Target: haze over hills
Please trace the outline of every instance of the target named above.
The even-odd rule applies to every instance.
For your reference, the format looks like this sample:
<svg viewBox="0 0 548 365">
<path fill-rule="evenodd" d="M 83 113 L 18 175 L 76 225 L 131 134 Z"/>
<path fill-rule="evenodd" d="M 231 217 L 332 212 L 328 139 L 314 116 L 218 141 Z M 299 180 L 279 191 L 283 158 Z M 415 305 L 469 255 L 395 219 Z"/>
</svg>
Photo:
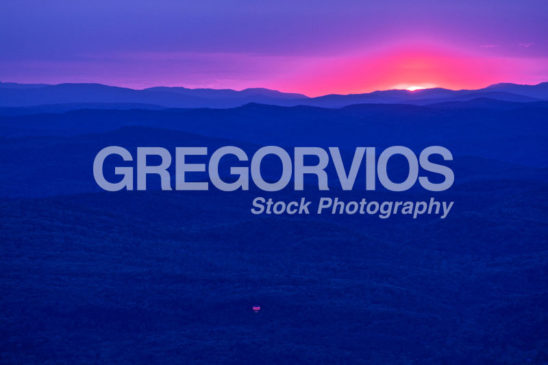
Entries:
<svg viewBox="0 0 548 365">
<path fill-rule="evenodd" d="M 343 107 L 354 104 L 369 103 L 409 104 L 424 105 L 439 103 L 466 101 L 482 98 L 512 102 L 530 102 L 548 100 L 548 81 L 536 85 L 498 84 L 476 90 L 453 90 L 438 88 L 411 91 L 405 90 L 389 90 L 347 95 L 332 94 L 316 97 L 308 97 L 302 94 L 288 93 L 262 88 L 252 88 L 239 91 L 228 89 L 192 89 L 181 87 L 156 87 L 139 90 L 99 84 L 62 84 L 54 85 L 32 84 L 0 83 L 0 108 L 16 108 L 57 105 L 49 110 L 53 111 L 57 108 L 68 110 L 83 108 L 101 109 L 107 106 L 114 109 L 128 109 L 139 108 L 143 109 L 166 108 L 228 108 L 241 106 L 250 103 L 257 103 L 282 106 L 306 105 L 333 108 Z"/>
<path fill-rule="evenodd" d="M 60 136 L 68 137 L 91 133 L 102 133 L 129 126 L 136 126 L 180 131 L 205 136 L 266 145 L 297 146 L 338 146 L 351 149 L 357 146 L 379 146 L 403 145 L 421 150 L 424 146 L 444 144 L 457 156 L 470 155 L 543 168 L 548 167 L 548 152 L 546 148 L 548 102 L 517 103 L 483 99 L 477 99 L 469 102 L 455 102 L 425 106 L 417 105 L 363 104 L 334 109 L 309 106 L 286 107 L 260 104 L 248 104 L 237 108 L 223 109 L 199 108 L 195 109 L 127 110 L 76 110 L 59 113 L 39 113 L 23 115 L 3 115 L 0 111 L 0 136 L 5 138 Z"/>
</svg>

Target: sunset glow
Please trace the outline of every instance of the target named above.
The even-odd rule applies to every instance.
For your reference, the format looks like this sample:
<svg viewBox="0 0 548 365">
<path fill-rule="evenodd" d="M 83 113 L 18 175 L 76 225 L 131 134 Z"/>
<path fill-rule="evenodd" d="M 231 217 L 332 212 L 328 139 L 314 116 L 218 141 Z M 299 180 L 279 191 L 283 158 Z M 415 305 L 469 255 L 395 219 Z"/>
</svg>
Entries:
<svg viewBox="0 0 548 365">
<path fill-rule="evenodd" d="M 422 89 L 426 89 L 426 87 L 413 85 L 414 86 L 409 86 L 405 89 L 409 91 L 414 91 Z"/>
<path fill-rule="evenodd" d="M 390 88 L 392 89 L 413 91 L 420 90 L 437 87 L 435 84 L 418 84 L 414 85 L 404 84 L 397 84 Z"/>
<path fill-rule="evenodd" d="M 299 75 L 292 78 L 290 83 L 275 82 L 280 89 L 294 90 L 313 95 L 332 93 L 360 93 L 378 90 L 395 89 L 416 90 L 435 87 L 454 89 L 478 89 L 498 82 L 537 83 L 547 78 L 546 67 L 548 59 L 544 58 L 529 59 L 525 58 L 496 56 L 437 45 L 429 44 L 425 45 L 397 46 L 378 51 L 343 57 L 314 60 L 309 67 L 300 70 Z"/>
<path fill-rule="evenodd" d="M 47 2 L 49 6 L 35 5 L 33 11 L 41 17 L 30 17 L 23 2 L 3 2 L 0 12 L 12 14 L 0 23 L 0 34 L 14 35 L 0 39 L 0 82 L 41 83 L 90 82 L 137 88 L 146 88 L 160 85 L 196 88 L 228 88 L 237 90 L 260 87 L 315 96 L 333 93 L 345 94 L 397 88 L 412 90 L 433 87 L 456 89 L 474 89 L 501 82 L 535 84 L 548 80 L 548 48 L 546 42 L 544 12 L 525 6 L 519 7 L 519 18 L 513 2 L 497 2 L 496 12 L 489 2 L 468 4 L 456 1 L 450 5 L 421 0 L 412 3 L 395 0 L 392 6 L 380 7 L 371 2 L 338 1 L 322 6 L 305 2 L 276 2 L 258 10 L 254 2 L 219 3 L 210 7 L 207 1 L 198 3 L 172 2 L 167 6 L 150 3 L 122 0 L 114 7 L 99 7 L 72 1 L 70 10 L 64 1 Z M 60 22 L 56 17 L 68 12 L 72 15 Z M 88 27 L 94 21 L 102 27 Z M 470 14 L 466 18 L 454 14 Z M 83 24 L 74 30 L 73 24 Z"/>
</svg>

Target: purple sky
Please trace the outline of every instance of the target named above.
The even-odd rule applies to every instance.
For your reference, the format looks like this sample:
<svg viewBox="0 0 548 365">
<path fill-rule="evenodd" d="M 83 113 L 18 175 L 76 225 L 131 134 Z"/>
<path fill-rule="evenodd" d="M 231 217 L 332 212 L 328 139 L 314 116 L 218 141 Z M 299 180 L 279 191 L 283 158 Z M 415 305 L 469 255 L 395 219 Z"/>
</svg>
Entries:
<svg viewBox="0 0 548 365">
<path fill-rule="evenodd" d="M 315 95 L 330 92 L 359 92 L 382 88 L 442 86 L 454 88 L 474 88 L 497 82 L 537 83 L 548 80 L 548 4 L 547 0 L 403 1 L 277 1 L 273 2 L 253 1 L 97 0 L 93 1 L 75 0 L 1 0 L 0 5 L 0 81 L 35 83 L 96 82 L 141 88 L 156 85 L 227 88 L 266 87 Z"/>
</svg>

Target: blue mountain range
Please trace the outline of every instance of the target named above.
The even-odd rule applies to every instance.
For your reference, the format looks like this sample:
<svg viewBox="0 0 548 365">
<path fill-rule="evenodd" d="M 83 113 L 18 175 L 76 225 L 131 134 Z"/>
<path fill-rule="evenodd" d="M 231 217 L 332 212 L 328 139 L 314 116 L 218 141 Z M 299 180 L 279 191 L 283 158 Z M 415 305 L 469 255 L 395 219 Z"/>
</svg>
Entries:
<svg viewBox="0 0 548 365">
<path fill-rule="evenodd" d="M 405 90 L 390 90 L 359 94 L 339 95 L 333 94 L 316 97 L 308 97 L 301 94 L 287 93 L 261 88 L 246 89 L 242 91 L 210 89 L 191 89 L 180 87 L 156 87 L 140 90 L 96 84 L 63 84 L 55 85 L 0 83 L 0 108 L 15 107 L 49 106 L 50 111 L 55 104 L 58 110 L 78 107 L 103 108 L 108 104 L 110 108 L 195 108 L 205 107 L 216 108 L 227 108 L 239 106 L 249 103 L 257 103 L 282 106 L 306 105 L 332 108 L 364 103 L 416 104 L 421 105 L 459 101 L 467 101 L 482 98 L 514 102 L 528 102 L 548 100 L 548 81 L 535 85 L 499 84 L 476 90 L 453 90 L 438 88 L 411 91 Z"/>
</svg>

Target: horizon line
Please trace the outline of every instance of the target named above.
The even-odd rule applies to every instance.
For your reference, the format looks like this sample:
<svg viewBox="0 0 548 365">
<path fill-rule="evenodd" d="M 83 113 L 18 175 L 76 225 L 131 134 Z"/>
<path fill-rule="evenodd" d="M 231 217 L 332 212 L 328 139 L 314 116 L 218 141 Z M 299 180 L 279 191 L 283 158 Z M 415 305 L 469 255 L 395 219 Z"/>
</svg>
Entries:
<svg viewBox="0 0 548 365">
<path fill-rule="evenodd" d="M 287 94 L 299 95 L 311 99 L 332 95 L 348 96 L 369 94 L 377 92 L 396 91 L 403 91 L 414 94 L 422 91 L 433 90 L 464 91 L 479 91 L 493 86 L 506 84 L 520 86 L 538 86 L 542 84 L 548 83 L 548 80 L 532 84 L 509 82 L 503 81 L 491 84 L 478 88 L 470 88 L 454 89 L 441 86 L 423 87 L 416 87 L 411 85 L 407 88 L 399 88 L 397 87 L 385 89 L 380 89 L 357 93 L 329 93 L 316 96 L 311 96 L 303 93 L 287 91 L 263 87 L 250 87 L 241 89 L 225 88 L 192 87 L 180 86 L 182 85 L 174 86 L 159 85 L 141 88 L 118 85 L 96 82 L 72 82 L 50 83 L 26 83 L 0 80 L 0 85 L 7 84 L 42 87 L 68 85 L 98 85 L 108 87 L 132 90 L 137 91 L 144 91 L 156 88 L 167 88 L 193 90 L 231 91 L 238 92 L 242 92 L 250 90 L 263 90 Z"/>
</svg>

